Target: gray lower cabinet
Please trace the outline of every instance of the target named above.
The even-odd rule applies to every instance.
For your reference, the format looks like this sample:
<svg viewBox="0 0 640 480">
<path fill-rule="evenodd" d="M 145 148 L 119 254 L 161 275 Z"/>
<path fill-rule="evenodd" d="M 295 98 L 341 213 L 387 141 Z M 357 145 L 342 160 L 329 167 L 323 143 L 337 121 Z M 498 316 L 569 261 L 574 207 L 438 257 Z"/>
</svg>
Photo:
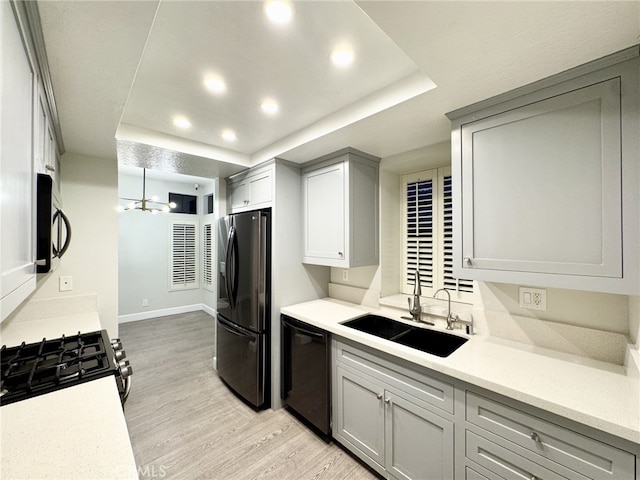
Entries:
<svg viewBox="0 0 640 480">
<path fill-rule="evenodd" d="M 375 363 L 362 356 L 355 357 L 359 363 L 354 362 L 352 355 L 358 353 L 356 349 L 347 349 L 349 356 L 337 362 L 334 379 L 333 424 L 333 437 L 384 477 L 402 479 L 448 479 L 454 477 L 454 421 L 448 414 L 439 414 L 427 399 L 412 395 L 406 391 L 415 389 L 425 391 L 431 388 L 427 385 L 414 384 L 405 389 L 397 385 L 403 381 L 403 373 L 393 369 L 393 365 Z M 333 352 L 346 352 L 340 347 Z"/>
<path fill-rule="evenodd" d="M 530 414 L 508 404 L 495 401 L 467 390 L 466 395 L 466 418 L 465 449 L 467 459 L 506 479 L 513 478 L 542 479 L 547 478 L 588 479 L 634 479 L 636 456 L 599 440 L 583 435 L 565 427 Z"/>
<path fill-rule="evenodd" d="M 362 345 L 334 337 L 332 341 L 332 413 L 334 438 L 382 476 L 397 479 L 534 480 L 546 479 L 595 480 L 640 480 L 640 445 L 618 438 L 501 395 L 474 386 L 432 370 L 420 367 Z"/>
</svg>

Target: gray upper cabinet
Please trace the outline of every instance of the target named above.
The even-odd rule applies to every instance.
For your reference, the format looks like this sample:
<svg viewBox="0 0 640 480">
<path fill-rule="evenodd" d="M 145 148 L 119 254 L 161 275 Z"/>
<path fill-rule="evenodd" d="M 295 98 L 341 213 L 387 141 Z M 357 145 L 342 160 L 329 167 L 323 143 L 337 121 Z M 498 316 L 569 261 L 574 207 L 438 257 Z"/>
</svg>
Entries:
<svg viewBox="0 0 640 480">
<path fill-rule="evenodd" d="M 640 204 L 638 196 L 640 179 L 638 163 L 640 148 L 638 51 L 636 47 L 452 113 L 452 168 L 455 197 L 454 276 L 470 279 L 629 294 L 639 294 L 638 251 Z"/>
<path fill-rule="evenodd" d="M 378 212 L 379 196 L 378 188 L 379 164 L 380 159 L 350 148 L 348 148 L 306 163 L 302 174 L 304 242 L 303 263 L 347 268 L 378 264 L 379 258 Z"/>
<path fill-rule="evenodd" d="M 34 163 L 33 159 L 34 93 L 37 80 L 33 58 L 26 48 L 18 13 L 14 14 L 11 2 L 0 2 L 0 54 L 2 77 L 0 92 L 0 189 L 3 198 L 0 207 L 0 229 L 2 236 L 0 243 L 0 323 L 36 289 L 34 229 Z"/>
<path fill-rule="evenodd" d="M 265 164 L 249 169 L 227 178 L 227 190 L 228 202 L 231 213 L 235 213 L 262 208 L 266 208 L 272 206 L 274 183 L 274 161 L 268 161 Z"/>
</svg>

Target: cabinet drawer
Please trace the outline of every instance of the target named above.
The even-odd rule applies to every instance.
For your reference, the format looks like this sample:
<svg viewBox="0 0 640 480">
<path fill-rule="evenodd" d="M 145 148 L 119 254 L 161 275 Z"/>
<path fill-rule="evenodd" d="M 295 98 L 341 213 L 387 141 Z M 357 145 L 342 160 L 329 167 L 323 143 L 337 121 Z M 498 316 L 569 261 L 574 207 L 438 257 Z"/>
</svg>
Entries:
<svg viewBox="0 0 640 480">
<path fill-rule="evenodd" d="M 336 341 L 336 362 L 372 376 L 392 386 L 450 414 L 454 414 L 454 389 L 453 385 L 395 363 L 378 358 L 352 345 Z"/>
<path fill-rule="evenodd" d="M 502 477 L 495 476 L 490 479 L 490 478 L 484 475 L 479 473 L 475 470 L 467 466 L 465 468 L 465 480 L 502 480 Z"/>
<path fill-rule="evenodd" d="M 565 475 L 555 470 L 551 470 L 512 451 L 467 430 L 466 435 L 466 452 L 467 458 L 506 479 L 549 480 L 567 479 L 578 480 L 587 478 L 576 473 L 560 467 Z"/>
<path fill-rule="evenodd" d="M 467 391 L 466 404 L 466 417 L 467 421 L 514 443 L 528 450 L 567 467 L 590 478 L 632 479 L 634 475 L 635 456 L 619 449 L 519 410 L 474 394 Z"/>
</svg>

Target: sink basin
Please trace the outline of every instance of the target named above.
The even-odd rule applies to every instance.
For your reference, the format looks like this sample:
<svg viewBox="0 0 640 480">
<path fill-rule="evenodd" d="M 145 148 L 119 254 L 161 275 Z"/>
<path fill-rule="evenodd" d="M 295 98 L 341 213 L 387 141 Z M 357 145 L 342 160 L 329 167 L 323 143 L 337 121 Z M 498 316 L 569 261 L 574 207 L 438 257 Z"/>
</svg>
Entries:
<svg viewBox="0 0 640 480">
<path fill-rule="evenodd" d="M 412 327 L 403 323 L 384 317 L 376 315 L 368 315 L 349 321 L 343 324 L 344 325 L 366 333 L 368 333 L 386 339 L 390 339 L 404 333 L 408 332 Z"/>
<path fill-rule="evenodd" d="M 410 331 L 393 339 L 394 342 L 410 347 L 441 357 L 447 357 L 450 355 L 468 340 L 465 338 L 443 332 L 422 328 L 413 327 Z"/>
<path fill-rule="evenodd" d="M 384 317 L 376 315 L 368 315 L 346 322 L 342 325 L 367 333 L 431 354 L 442 357 L 447 357 L 465 343 L 468 339 L 443 332 L 419 327 L 415 327 Z"/>
</svg>

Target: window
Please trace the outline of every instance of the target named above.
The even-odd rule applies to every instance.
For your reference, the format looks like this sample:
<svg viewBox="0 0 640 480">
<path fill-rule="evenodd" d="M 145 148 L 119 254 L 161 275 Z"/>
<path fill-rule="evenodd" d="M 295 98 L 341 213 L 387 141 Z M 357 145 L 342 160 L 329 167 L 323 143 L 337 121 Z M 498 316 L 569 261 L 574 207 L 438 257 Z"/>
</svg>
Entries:
<svg viewBox="0 0 640 480">
<path fill-rule="evenodd" d="M 204 197 L 205 201 L 205 214 L 213 214 L 214 212 L 214 194 L 209 194 Z"/>
<path fill-rule="evenodd" d="M 198 245 L 197 244 L 197 222 L 193 221 L 170 221 L 170 252 L 169 266 L 170 270 L 169 275 L 170 281 L 169 290 L 179 290 L 194 289 L 199 287 L 197 256 Z"/>
<path fill-rule="evenodd" d="M 403 252 L 402 293 L 412 294 L 414 288 L 415 270 L 419 271 L 423 295 L 433 295 L 438 288 L 449 288 L 453 300 L 470 301 L 473 290 L 473 281 L 453 278 L 453 256 L 452 189 L 450 168 L 445 167 L 402 176 L 403 188 L 404 237 Z"/>
<path fill-rule="evenodd" d="M 171 210 L 171 213 L 197 214 L 197 197 L 193 195 L 174 193 L 169 192 L 169 202 L 172 202 L 176 204 L 176 207 Z"/>
<path fill-rule="evenodd" d="M 204 288 L 210 291 L 213 291 L 213 267 L 212 263 L 213 237 L 213 222 L 205 222 L 203 225 L 203 284 Z"/>
</svg>

